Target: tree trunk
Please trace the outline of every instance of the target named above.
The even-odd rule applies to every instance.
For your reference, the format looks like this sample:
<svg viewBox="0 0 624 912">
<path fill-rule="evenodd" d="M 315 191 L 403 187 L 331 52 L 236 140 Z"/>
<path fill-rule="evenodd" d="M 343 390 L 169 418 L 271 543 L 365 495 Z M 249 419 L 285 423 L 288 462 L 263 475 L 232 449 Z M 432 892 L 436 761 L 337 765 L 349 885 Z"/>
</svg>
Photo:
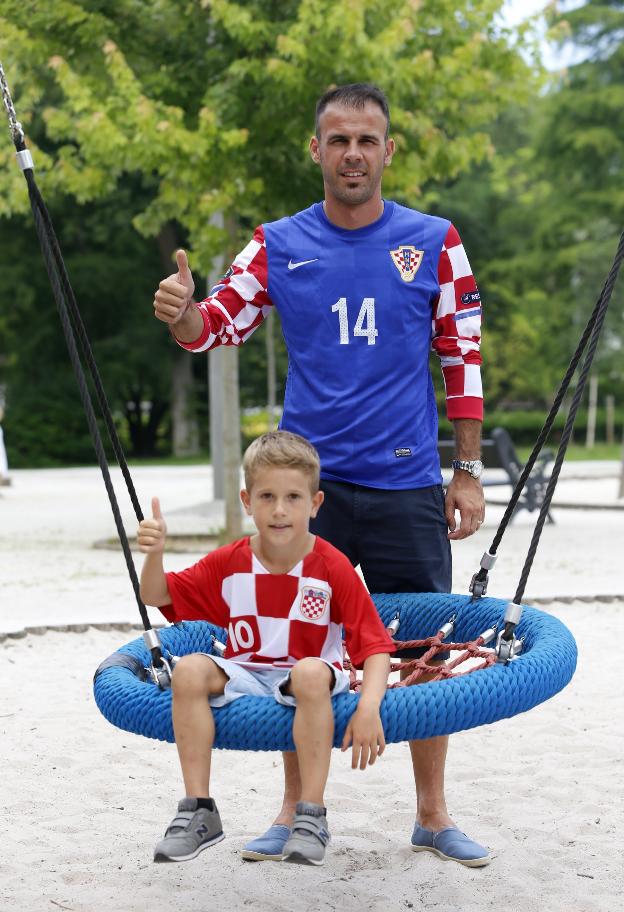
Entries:
<svg viewBox="0 0 624 912">
<path fill-rule="evenodd" d="M 210 446 L 210 451 L 213 474 L 213 499 L 218 500 L 225 500 L 225 491 L 223 457 L 223 381 L 222 376 L 223 370 L 222 361 L 224 347 L 218 347 L 207 354 L 208 365 L 209 422 Z"/>
<path fill-rule="evenodd" d="M 191 355 L 181 349 L 173 354 L 172 373 L 171 420 L 172 434 L 172 451 L 174 456 L 199 455 L 199 426 L 193 407 L 193 385 Z M 175 270 L 174 254 L 179 245 L 179 240 L 172 225 L 168 223 L 162 227 L 157 237 L 157 245 L 159 249 L 164 278 Z"/>
<path fill-rule="evenodd" d="M 623 432 L 622 447 L 621 457 L 620 476 L 620 481 L 619 485 L 618 498 L 624 498 L 624 434 Z"/>
<path fill-rule="evenodd" d="M 266 347 L 267 369 L 267 401 L 268 423 L 268 430 L 273 430 L 276 425 L 276 367 L 274 330 L 275 316 L 272 308 L 266 319 Z"/>
<path fill-rule="evenodd" d="M 595 443 L 596 420 L 597 414 L 598 378 L 596 375 L 591 375 L 589 379 L 589 399 L 587 420 L 586 443 L 586 448 L 590 449 L 594 447 Z"/>
<path fill-rule="evenodd" d="M 612 446 L 615 442 L 615 399 L 614 395 L 608 394 L 605 401 L 606 411 L 606 427 L 605 431 L 606 435 L 606 443 Z"/>
<path fill-rule="evenodd" d="M 172 370 L 172 390 L 171 405 L 172 427 L 172 445 L 173 455 L 179 457 L 196 456 L 200 453 L 198 424 L 193 405 L 193 389 L 192 358 L 187 351 L 174 352 Z"/>
<path fill-rule="evenodd" d="M 234 346 L 223 346 L 209 353 L 210 414 L 211 451 L 213 466 L 216 498 L 225 499 L 225 526 L 224 535 L 226 542 L 242 537 L 242 509 L 240 499 L 240 472 L 241 450 L 239 379 L 238 364 L 238 349 Z M 221 223 L 221 218 L 215 219 L 224 226 L 229 236 L 229 241 L 221 274 L 227 269 L 237 252 L 238 238 L 236 218 L 226 215 Z M 208 277 L 209 285 L 213 285 L 217 275 Z"/>
<path fill-rule="evenodd" d="M 223 349 L 223 400 L 224 404 L 223 443 L 224 480 L 225 492 L 225 534 L 228 541 L 240 538 L 242 534 L 242 511 L 240 499 L 240 472 L 241 450 L 239 392 L 238 349 L 233 346 Z"/>
</svg>

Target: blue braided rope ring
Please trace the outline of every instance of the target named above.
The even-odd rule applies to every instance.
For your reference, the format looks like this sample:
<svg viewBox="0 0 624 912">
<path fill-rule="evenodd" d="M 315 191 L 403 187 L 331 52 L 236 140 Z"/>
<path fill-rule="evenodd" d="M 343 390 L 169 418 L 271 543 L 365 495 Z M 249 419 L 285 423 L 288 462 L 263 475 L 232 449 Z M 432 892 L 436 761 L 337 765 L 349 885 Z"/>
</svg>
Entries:
<svg viewBox="0 0 624 912">
<path fill-rule="evenodd" d="M 381 715 L 387 742 L 428 738 L 482 725 L 523 712 L 553 696 L 569 682 L 576 667 L 577 649 L 570 631 L 557 619 L 535 608 L 525 606 L 515 634 L 524 638 L 522 654 L 506 666 L 499 664 L 448 680 L 389 690 L 382 703 Z M 100 666 L 94 678 L 95 701 L 103 715 L 118 728 L 156 739 L 174 742 L 171 714 L 171 690 L 160 690 L 148 677 L 146 681 L 142 668 L 150 664 L 150 655 L 141 637 L 122 647 Z M 507 601 L 485 597 L 473 603 L 469 596 L 451 594 L 411 594 L 373 595 L 377 608 L 385 625 L 400 610 L 401 617 L 400 638 L 405 641 L 433 636 L 452 614 L 457 614 L 453 637 L 458 643 L 473 640 L 493 624 L 501 625 Z M 292 727 L 294 709 L 277 704 L 272 698 L 247 696 L 215 710 L 215 747 L 240 750 L 293 750 Z M 174 655 L 212 651 L 212 637 L 225 642 L 225 631 L 206 622 L 184 622 L 160 630 L 161 642 Z M 334 745 L 339 746 L 358 699 L 354 692 L 334 697 L 335 732 Z"/>
</svg>

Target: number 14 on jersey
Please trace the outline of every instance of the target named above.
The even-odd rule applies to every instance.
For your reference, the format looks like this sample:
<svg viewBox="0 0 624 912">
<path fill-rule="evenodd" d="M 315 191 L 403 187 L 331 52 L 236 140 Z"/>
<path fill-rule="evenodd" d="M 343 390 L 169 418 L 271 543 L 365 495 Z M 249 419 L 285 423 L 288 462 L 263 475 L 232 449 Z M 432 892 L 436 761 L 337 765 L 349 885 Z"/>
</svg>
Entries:
<svg viewBox="0 0 624 912">
<path fill-rule="evenodd" d="M 371 297 L 365 297 L 362 302 L 353 330 L 353 337 L 366 337 L 369 345 L 374 345 L 378 331 L 375 326 L 375 299 Z M 347 301 L 347 297 L 341 297 L 332 307 L 332 312 L 338 312 L 340 344 L 345 345 L 349 344 L 350 340 Z"/>
</svg>

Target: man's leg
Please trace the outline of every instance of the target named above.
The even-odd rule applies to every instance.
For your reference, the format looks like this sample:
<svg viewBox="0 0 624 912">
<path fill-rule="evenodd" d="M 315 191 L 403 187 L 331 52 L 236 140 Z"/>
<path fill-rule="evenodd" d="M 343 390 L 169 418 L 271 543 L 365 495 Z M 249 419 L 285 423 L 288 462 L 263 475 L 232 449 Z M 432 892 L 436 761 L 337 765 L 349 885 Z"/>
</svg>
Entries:
<svg viewBox="0 0 624 912">
<path fill-rule="evenodd" d="M 349 557 L 353 565 L 357 563 L 353 542 L 354 531 L 352 527 L 354 486 L 346 484 L 321 480 L 321 488 L 325 494 L 325 500 L 316 518 L 310 521 L 310 532 L 327 540 Z M 284 791 L 282 806 L 271 827 L 261 836 L 246 844 L 242 853 L 245 860 L 281 860 L 281 847 L 287 839 L 296 804 L 301 798 L 301 781 L 296 752 L 286 752 L 282 754 L 284 765 Z"/>
<path fill-rule="evenodd" d="M 361 555 L 361 567 L 369 591 L 373 593 L 426 592 L 450 592 L 452 581 L 451 552 L 444 510 L 444 498 L 440 486 L 410 491 L 383 491 L 359 489 L 356 502 L 358 527 L 361 531 L 357 546 Z M 449 741 L 448 735 L 409 742 L 416 792 L 416 827 L 413 837 L 433 844 L 413 847 L 430 849 L 447 857 L 475 867 L 489 862 L 488 851 L 458 831 L 447 809 L 444 786 L 445 766 Z M 441 838 L 442 849 L 438 850 L 436 840 Z"/>
<path fill-rule="evenodd" d="M 281 808 L 272 825 L 281 825 L 290 827 L 296 804 L 300 799 L 301 793 L 301 780 L 297 755 L 296 751 L 286 751 L 282 753 L 284 772 L 284 794 Z"/>
<path fill-rule="evenodd" d="M 413 740 L 409 742 L 416 792 L 416 820 L 422 827 L 435 832 L 455 824 L 449 815 L 446 803 L 444 786 L 445 766 L 449 741 L 449 736 L 438 736 L 430 739 Z M 404 672 L 401 677 L 407 677 L 410 672 Z M 424 683 L 429 678 L 423 678 L 418 683 Z"/>
</svg>

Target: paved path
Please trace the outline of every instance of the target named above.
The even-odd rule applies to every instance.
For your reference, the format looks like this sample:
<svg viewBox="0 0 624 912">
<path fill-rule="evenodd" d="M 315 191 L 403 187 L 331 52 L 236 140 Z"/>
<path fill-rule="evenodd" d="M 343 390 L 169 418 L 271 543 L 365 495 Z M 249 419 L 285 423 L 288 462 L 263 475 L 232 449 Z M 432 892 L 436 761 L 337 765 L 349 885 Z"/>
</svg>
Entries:
<svg viewBox="0 0 624 912">
<path fill-rule="evenodd" d="M 119 624 L 139 622 L 138 611 L 121 550 L 94 548 L 94 543 L 117 536 L 108 501 L 98 468 L 12 471 L 13 486 L 0 489 L 0 634 L 15 634 L 33 627 L 84 624 Z M 562 502 L 579 504 L 580 509 L 553 509 L 556 525 L 546 525 L 523 601 L 529 603 L 559 597 L 624 597 L 624 574 L 622 570 L 622 540 L 624 536 L 624 500 L 618 500 L 618 463 L 572 463 L 564 467 L 557 495 Z M 222 505 L 212 502 L 212 472 L 208 466 L 140 467 L 132 472 L 142 509 L 149 512 L 151 495 L 158 494 L 172 535 L 207 535 L 221 525 Z M 490 595 L 506 598 L 514 595 L 537 515 L 524 512 L 510 526 L 499 549 L 499 561 L 490 576 Z M 480 534 L 454 545 L 454 592 L 466 592 L 471 577 L 492 540 L 504 507 L 490 506 Z M 128 535 L 135 534 L 136 520 L 119 471 L 112 472 Z M 199 558 L 201 550 L 169 554 L 167 564 L 170 569 L 179 569 Z M 507 488 L 490 489 L 499 500 Z M 153 611 L 153 620 L 161 621 L 159 612 Z M 588 506 L 618 509 L 581 509 Z M 142 558 L 136 553 L 137 568 Z"/>
</svg>

